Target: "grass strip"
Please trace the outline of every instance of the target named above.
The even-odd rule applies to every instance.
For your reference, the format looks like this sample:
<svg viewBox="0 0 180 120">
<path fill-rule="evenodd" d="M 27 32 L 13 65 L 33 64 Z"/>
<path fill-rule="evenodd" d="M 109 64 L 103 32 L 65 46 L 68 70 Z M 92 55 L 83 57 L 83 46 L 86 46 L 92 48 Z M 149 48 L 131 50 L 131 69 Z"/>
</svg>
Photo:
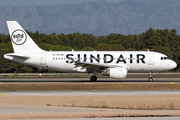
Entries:
<svg viewBox="0 0 180 120">
<path fill-rule="evenodd" d="M 72 90 L 70 91 L 77 90 L 180 90 L 180 84 L 88 84 L 80 83 L 76 84 L 72 83 L 73 84 L 1 84 L 0 87 L 0 91 L 51 91 L 68 90 Z"/>
</svg>

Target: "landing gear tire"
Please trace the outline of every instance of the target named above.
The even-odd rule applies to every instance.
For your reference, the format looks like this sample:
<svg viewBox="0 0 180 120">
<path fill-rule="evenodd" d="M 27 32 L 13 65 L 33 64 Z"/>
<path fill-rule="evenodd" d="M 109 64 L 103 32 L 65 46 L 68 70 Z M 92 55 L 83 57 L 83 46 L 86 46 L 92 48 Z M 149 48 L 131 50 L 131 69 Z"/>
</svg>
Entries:
<svg viewBox="0 0 180 120">
<path fill-rule="evenodd" d="M 97 77 L 96 76 L 92 76 L 90 79 L 91 82 L 96 82 L 97 81 Z"/>
<path fill-rule="evenodd" d="M 149 75 L 149 80 L 148 78 L 149 82 L 153 82 L 153 80 L 152 73 L 150 71 L 148 75 Z"/>
<path fill-rule="evenodd" d="M 149 82 L 153 82 L 153 78 L 151 76 L 149 79 Z"/>
</svg>

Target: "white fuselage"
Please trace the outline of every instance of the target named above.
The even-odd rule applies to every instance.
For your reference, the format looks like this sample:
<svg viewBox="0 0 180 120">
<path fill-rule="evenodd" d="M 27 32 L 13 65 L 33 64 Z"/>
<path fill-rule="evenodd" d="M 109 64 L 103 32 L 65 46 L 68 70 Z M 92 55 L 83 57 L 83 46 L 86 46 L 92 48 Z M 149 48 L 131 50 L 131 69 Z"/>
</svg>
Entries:
<svg viewBox="0 0 180 120">
<path fill-rule="evenodd" d="M 10 56 L 6 56 L 9 54 L 4 55 L 4 58 L 21 63 L 33 66 L 42 68 L 47 69 L 65 72 L 87 72 L 86 69 L 82 69 L 82 67 L 75 67 L 74 63 L 71 61 L 81 61 L 89 63 L 93 63 L 96 64 L 96 63 L 109 65 L 110 66 L 122 66 L 127 68 L 128 72 L 154 72 L 165 71 L 173 69 L 178 65 L 173 61 L 169 59 L 168 59 L 166 55 L 157 52 L 141 51 L 54 51 L 44 51 L 40 52 L 30 52 L 20 53 L 25 56 L 29 56 L 29 58 L 27 59 L 17 59 Z"/>
</svg>

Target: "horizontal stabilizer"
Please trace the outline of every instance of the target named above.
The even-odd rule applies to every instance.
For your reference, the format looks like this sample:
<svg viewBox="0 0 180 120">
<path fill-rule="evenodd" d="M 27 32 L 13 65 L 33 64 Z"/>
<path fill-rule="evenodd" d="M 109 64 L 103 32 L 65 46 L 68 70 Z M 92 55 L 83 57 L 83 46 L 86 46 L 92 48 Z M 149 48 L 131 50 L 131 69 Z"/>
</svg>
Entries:
<svg viewBox="0 0 180 120">
<path fill-rule="evenodd" d="M 7 56 L 19 59 L 23 59 L 21 58 L 25 59 L 29 59 L 30 57 L 26 55 L 19 54 L 13 53 L 9 53 L 11 54 L 6 54 L 3 56 Z"/>
</svg>

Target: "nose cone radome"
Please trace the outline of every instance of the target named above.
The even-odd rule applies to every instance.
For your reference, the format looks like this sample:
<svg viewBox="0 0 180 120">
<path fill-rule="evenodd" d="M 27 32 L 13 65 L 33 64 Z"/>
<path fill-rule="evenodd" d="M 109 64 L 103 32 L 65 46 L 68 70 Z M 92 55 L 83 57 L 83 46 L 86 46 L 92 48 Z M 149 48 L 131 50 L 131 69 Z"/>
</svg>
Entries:
<svg viewBox="0 0 180 120">
<path fill-rule="evenodd" d="M 175 69 L 177 67 L 177 63 L 173 61 L 171 61 L 171 65 L 170 63 L 172 69 Z"/>
</svg>

